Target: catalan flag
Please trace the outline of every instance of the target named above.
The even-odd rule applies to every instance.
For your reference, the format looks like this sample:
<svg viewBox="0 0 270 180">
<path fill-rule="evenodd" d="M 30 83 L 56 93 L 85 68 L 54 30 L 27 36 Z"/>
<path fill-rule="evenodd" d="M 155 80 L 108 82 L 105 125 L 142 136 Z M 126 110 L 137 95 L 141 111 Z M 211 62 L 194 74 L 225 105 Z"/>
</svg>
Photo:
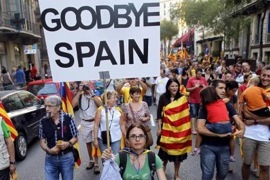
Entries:
<svg viewBox="0 0 270 180">
<path fill-rule="evenodd" d="M 72 100 L 73 96 L 71 90 L 70 92 L 70 88 L 69 83 L 65 82 L 61 82 L 60 85 L 60 96 L 62 100 L 62 110 L 67 113 L 71 114 L 72 117 L 74 117 L 74 113 L 72 104 Z M 75 164 L 75 168 L 78 168 L 81 164 L 81 159 L 79 158 Z M 77 149 L 79 153 L 79 144 L 77 143 L 72 146 Z"/>
<path fill-rule="evenodd" d="M 3 105 L 2 104 L 1 102 L 0 105 L 0 115 L 3 119 L 7 125 L 11 134 L 11 138 L 13 142 L 14 141 L 18 135 L 18 133 L 14 125 L 8 115 Z"/>
<path fill-rule="evenodd" d="M 163 124 L 161 133 L 160 146 L 162 149 L 170 155 L 181 155 L 192 151 L 192 147 L 191 124 L 188 103 L 187 98 L 186 96 L 182 96 L 182 97 L 175 101 L 174 101 L 166 106 L 163 110 Z"/>
</svg>

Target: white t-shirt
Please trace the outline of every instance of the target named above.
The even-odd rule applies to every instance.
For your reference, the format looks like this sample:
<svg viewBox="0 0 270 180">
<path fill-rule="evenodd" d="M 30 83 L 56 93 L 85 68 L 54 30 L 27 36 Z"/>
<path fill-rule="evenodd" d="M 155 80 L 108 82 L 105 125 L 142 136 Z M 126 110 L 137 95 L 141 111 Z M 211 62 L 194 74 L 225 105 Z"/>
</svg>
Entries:
<svg viewBox="0 0 270 180">
<path fill-rule="evenodd" d="M 264 125 L 259 124 L 255 125 L 245 126 L 245 132 L 244 137 L 259 141 L 265 141 L 269 142 L 270 134 L 269 126 L 268 125 Z"/>
<path fill-rule="evenodd" d="M 166 89 L 166 85 L 168 80 L 170 79 L 167 77 L 162 78 L 160 75 L 159 78 L 158 76 L 155 82 L 157 89 L 156 87 L 156 92 L 157 94 L 161 94 L 165 93 Z"/>
</svg>

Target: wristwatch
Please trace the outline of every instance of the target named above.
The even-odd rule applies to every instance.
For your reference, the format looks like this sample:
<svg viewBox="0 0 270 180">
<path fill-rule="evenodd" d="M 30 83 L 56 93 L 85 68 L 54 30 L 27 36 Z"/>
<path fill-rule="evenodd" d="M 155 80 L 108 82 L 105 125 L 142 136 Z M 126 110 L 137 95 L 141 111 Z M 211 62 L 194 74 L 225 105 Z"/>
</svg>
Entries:
<svg viewBox="0 0 270 180">
<path fill-rule="evenodd" d="M 69 144 L 71 148 L 73 145 L 69 140 Z"/>
<path fill-rule="evenodd" d="M 9 161 L 11 162 L 9 163 L 14 165 L 15 163 L 15 161 Z"/>
</svg>

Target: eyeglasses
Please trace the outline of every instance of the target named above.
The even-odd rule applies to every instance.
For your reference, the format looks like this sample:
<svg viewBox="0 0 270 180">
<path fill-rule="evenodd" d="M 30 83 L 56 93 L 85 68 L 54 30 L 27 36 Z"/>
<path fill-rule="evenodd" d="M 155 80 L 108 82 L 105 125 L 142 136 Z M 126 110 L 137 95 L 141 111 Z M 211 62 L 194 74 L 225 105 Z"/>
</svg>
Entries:
<svg viewBox="0 0 270 180">
<path fill-rule="evenodd" d="M 138 137 L 139 140 L 144 139 L 147 137 L 143 134 L 139 134 L 138 136 L 134 134 L 130 136 L 130 139 L 135 140 L 137 140 Z"/>
<path fill-rule="evenodd" d="M 46 107 L 50 108 L 60 106 L 58 105 L 45 105 L 45 108 L 48 108 Z"/>
</svg>

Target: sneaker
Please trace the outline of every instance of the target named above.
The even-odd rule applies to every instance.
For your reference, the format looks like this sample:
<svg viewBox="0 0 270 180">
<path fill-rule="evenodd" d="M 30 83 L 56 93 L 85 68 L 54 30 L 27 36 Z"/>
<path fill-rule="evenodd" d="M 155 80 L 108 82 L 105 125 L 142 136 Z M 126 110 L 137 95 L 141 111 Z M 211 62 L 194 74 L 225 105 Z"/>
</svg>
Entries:
<svg viewBox="0 0 270 180">
<path fill-rule="evenodd" d="M 100 165 L 96 164 L 94 166 L 94 174 L 100 174 L 100 171 L 99 166 Z"/>
<path fill-rule="evenodd" d="M 234 156 L 230 156 L 230 162 L 235 162 L 235 157 Z"/>
<path fill-rule="evenodd" d="M 200 148 L 196 148 L 192 151 L 191 155 L 193 156 L 197 156 L 200 155 Z"/>
<path fill-rule="evenodd" d="M 92 161 L 91 160 L 86 168 L 88 170 L 92 169 L 94 166 L 94 162 Z"/>
</svg>

